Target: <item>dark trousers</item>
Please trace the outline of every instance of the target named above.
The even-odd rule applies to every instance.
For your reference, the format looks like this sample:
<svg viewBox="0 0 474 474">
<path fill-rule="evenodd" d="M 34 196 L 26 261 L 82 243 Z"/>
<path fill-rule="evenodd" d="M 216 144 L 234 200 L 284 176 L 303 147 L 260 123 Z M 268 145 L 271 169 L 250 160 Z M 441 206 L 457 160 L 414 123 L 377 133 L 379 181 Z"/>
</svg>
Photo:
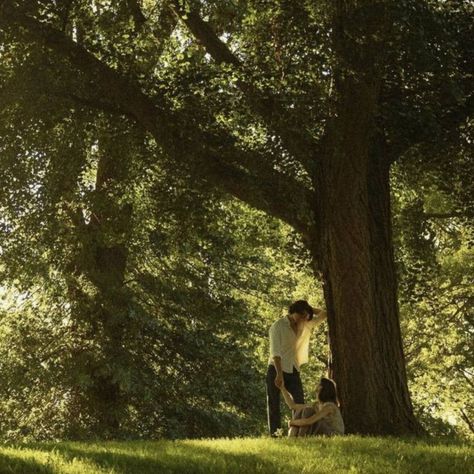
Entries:
<svg viewBox="0 0 474 474">
<path fill-rule="evenodd" d="M 267 405 L 267 412 L 269 432 L 272 437 L 281 426 L 280 399 L 280 389 L 275 386 L 276 369 L 273 365 L 269 365 L 267 370 L 266 381 Z M 294 368 L 292 373 L 283 372 L 284 384 L 287 390 L 293 397 L 295 403 L 304 403 L 304 394 L 299 372 Z"/>
</svg>

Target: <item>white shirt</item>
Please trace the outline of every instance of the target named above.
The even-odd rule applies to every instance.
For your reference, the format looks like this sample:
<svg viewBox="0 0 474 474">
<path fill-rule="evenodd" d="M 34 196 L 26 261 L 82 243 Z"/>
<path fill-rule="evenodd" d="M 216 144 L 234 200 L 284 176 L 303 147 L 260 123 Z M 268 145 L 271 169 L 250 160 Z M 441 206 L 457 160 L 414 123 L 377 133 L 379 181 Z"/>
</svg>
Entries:
<svg viewBox="0 0 474 474">
<path fill-rule="evenodd" d="M 270 354 L 268 363 L 274 365 L 274 357 L 279 356 L 281 360 L 282 371 L 292 374 L 294 366 L 299 372 L 301 365 L 308 362 L 309 346 L 309 342 L 312 331 L 322 320 L 320 318 L 314 317 L 311 321 L 307 321 L 299 327 L 299 333 L 296 335 L 291 326 L 289 318 L 285 316 L 274 322 L 270 328 L 269 332 L 270 340 Z"/>
</svg>

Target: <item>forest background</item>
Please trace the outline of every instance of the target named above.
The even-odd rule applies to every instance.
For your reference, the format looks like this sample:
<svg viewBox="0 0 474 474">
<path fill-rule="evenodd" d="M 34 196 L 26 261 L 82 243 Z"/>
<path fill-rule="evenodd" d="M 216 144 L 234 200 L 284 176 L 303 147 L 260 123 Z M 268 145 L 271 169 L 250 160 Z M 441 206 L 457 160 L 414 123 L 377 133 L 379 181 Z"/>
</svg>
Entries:
<svg viewBox="0 0 474 474">
<path fill-rule="evenodd" d="M 256 435 L 266 432 L 264 376 L 267 362 L 269 325 L 296 299 L 305 298 L 317 307 L 325 307 L 322 286 L 302 235 L 282 220 L 229 195 L 229 185 L 217 186 L 197 161 L 178 161 L 98 87 L 90 94 L 91 77 L 39 40 L 34 25 L 50 25 L 150 95 L 165 100 L 182 121 L 183 135 L 190 124 L 198 123 L 201 131 L 220 138 L 208 148 L 222 146 L 222 129 L 247 153 L 262 153 L 279 158 L 273 165 L 282 175 L 306 184 L 306 171 L 259 120 L 249 114 L 247 105 L 236 92 L 242 79 L 223 61 L 216 64 L 185 26 L 193 11 L 169 8 L 169 2 L 87 0 L 59 2 L 1 2 L 0 30 L 0 213 L 0 437 L 4 439 L 169 438 Z M 472 1 L 403 1 L 395 23 L 396 39 L 386 73 L 389 86 L 377 118 L 386 128 L 386 136 L 403 144 L 403 153 L 390 166 L 391 206 L 401 325 L 409 386 L 417 418 L 431 434 L 474 436 L 474 299 L 472 281 L 474 270 L 473 228 L 474 204 L 472 133 Z M 319 113 L 331 91 L 331 49 L 325 42 L 326 10 L 308 6 L 312 2 L 205 2 L 199 11 L 225 42 L 247 59 L 248 72 L 265 71 L 254 78 L 259 90 L 275 92 L 295 130 L 322 121 Z M 318 378 L 326 373 L 329 353 L 327 327 L 322 325 L 315 336 L 303 381 L 309 398 Z M 394 96 L 391 83 L 402 84 Z"/>
</svg>

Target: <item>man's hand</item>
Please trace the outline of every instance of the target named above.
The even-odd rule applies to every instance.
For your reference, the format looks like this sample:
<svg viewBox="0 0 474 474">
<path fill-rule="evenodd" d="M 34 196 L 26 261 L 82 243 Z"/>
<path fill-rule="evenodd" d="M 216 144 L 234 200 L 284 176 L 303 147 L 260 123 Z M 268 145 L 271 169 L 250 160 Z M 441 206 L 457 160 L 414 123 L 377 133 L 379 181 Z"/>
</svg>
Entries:
<svg viewBox="0 0 474 474">
<path fill-rule="evenodd" d="M 277 373 L 277 374 L 275 378 L 275 383 L 276 387 L 280 389 L 283 385 L 283 375 L 281 373 Z"/>
</svg>

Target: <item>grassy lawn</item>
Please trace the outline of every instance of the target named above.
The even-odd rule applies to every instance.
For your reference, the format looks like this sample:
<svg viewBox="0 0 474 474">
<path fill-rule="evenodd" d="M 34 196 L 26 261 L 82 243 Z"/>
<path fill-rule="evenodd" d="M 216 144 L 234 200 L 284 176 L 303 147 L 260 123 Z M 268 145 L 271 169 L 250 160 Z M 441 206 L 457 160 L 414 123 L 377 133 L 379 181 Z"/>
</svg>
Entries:
<svg viewBox="0 0 474 474">
<path fill-rule="evenodd" d="M 373 473 L 381 474 L 398 473 L 416 474 L 421 473 L 452 473 L 463 474 L 474 473 L 474 445 L 457 441 L 389 438 L 367 438 L 347 436 L 333 439 L 310 438 L 306 439 L 272 439 L 262 438 L 134 442 L 109 442 L 87 443 L 71 442 L 18 445 L 4 445 L 0 447 L 0 473 L 46 473 L 108 473 L 112 474 L 127 473 L 147 474 L 184 473 Z"/>
</svg>

